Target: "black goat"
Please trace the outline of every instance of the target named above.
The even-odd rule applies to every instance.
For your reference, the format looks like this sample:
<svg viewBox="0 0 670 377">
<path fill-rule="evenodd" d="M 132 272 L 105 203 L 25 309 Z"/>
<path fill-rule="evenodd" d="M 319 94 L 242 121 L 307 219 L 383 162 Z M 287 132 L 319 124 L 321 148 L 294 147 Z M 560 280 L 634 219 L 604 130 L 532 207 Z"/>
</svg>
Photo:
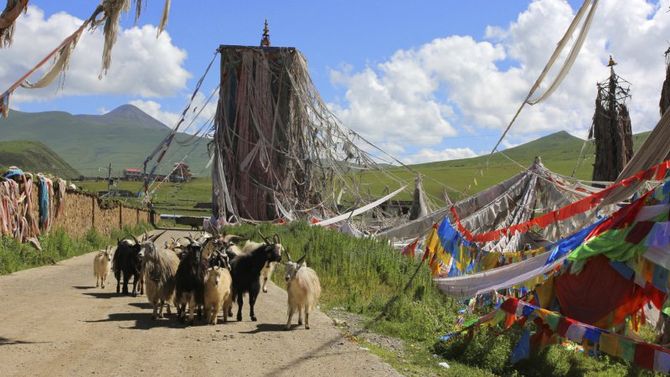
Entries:
<svg viewBox="0 0 670 377">
<path fill-rule="evenodd" d="M 117 283 L 116 292 L 121 294 L 120 284 L 123 277 L 123 288 L 122 293 L 128 295 L 128 285 L 131 275 L 133 278 L 133 286 L 132 295 L 136 297 L 139 283 L 140 294 L 143 294 L 143 288 L 139 281 L 141 276 L 143 257 L 142 248 L 140 242 L 133 236 L 133 240 L 129 239 L 118 240 L 117 247 L 113 259 L 113 270 Z"/>
<path fill-rule="evenodd" d="M 208 267 L 208 260 L 203 256 L 201 243 L 191 240 L 191 242 L 182 253 L 182 257 L 176 272 L 176 281 L 175 304 L 177 308 L 178 319 L 184 321 L 186 316 L 186 306 L 188 303 L 189 309 L 189 321 L 193 322 L 193 315 L 196 307 L 201 307 L 204 303 L 204 293 L 205 273 Z"/>
<path fill-rule="evenodd" d="M 242 318 L 243 294 L 249 292 L 250 315 L 252 322 L 257 320 L 254 311 L 254 307 L 256 300 L 261 288 L 260 279 L 261 271 L 267 262 L 280 262 L 281 258 L 282 246 L 279 242 L 279 237 L 275 235 L 272 243 L 264 237 L 266 243 L 260 245 L 255 249 L 243 254 L 238 255 L 230 261 L 231 269 L 233 298 L 237 298 L 238 309 L 237 314 L 237 320 L 241 322 Z"/>
</svg>

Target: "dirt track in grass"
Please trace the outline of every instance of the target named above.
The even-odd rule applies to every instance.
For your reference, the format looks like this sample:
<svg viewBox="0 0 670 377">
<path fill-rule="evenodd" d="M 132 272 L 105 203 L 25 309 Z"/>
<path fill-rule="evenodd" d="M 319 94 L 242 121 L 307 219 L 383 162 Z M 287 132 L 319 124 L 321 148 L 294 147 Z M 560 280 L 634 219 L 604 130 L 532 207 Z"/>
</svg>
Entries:
<svg viewBox="0 0 670 377">
<path fill-rule="evenodd" d="M 212 326 L 196 321 L 195 325 L 186 327 L 172 317 L 156 321 L 151 319 L 151 309 L 145 296 L 131 297 L 116 295 L 113 275 L 109 278 L 105 289 L 96 288 L 92 270 L 94 252 L 50 266 L 32 269 L 0 277 L 0 376 L 137 376 L 171 376 L 175 375 L 210 376 L 218 375 L 237 376 L 398 376 L 397 372 L 378 358 L 343 337 L 327 316 L 319 311 L 310 316 L 311 330 L 306 330 L 301 326 L 285 332 L 286 310 L 286 292 L 275 285 L 269 286 L 269 292 L 260 294 L 256 307 L 258 322 L 250 322 L 246 304 L 242 322 L 232 321 Z M 164 237 L 177 234 L 169 231 Z"/>
</svg>

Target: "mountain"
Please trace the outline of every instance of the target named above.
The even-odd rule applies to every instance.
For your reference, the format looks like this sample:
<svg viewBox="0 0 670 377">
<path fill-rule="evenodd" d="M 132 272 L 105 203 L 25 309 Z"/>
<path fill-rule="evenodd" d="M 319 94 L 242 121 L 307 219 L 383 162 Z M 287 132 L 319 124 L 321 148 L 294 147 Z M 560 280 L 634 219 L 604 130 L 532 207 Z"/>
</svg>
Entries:
<svg viewBox="0 0 670 377">
<path fill-rule="evenodd" d="M 108 163 L 112 164 L 113 175 L 120 175 L 125 168 L 141 168 L 145 159 L 170 132 L 168 127 L 132 105 L 124 105 L 103 115 L 73 115 L 69 113 L 56 111 L 32 113 L 12 111 L 7 119 L 0 119 L 0 141 L 26 140 L 42 142 L 54 151 L 83 175 L 88 176 L 106 175 Z M 167 174 L 175 163 L 188 154 L 186 162 L 190 165 L 192 173 L 197 176 L 208 175 L 208 170 L 204 168 L 209 158 L 207 151 L 208 139 L 198 138 L 193 139 L 191 135 L 178 133 L 158 172 Z M 179 145 L 187 141 L 187 145 Z"/>
<path fill-rule="evenodd" d="M 127 104 L 118 107 L 115 109 L 103 115 L 74 115 L 74 117 L 88 123 L 104 126 L 112 126 L 120 124 L 133 124 L 140 128 L 150 129 L 164 131 L 170 127 L 152 117 L 133 105 Z"/>
<path fill-rule="evenodd" d="M 22 170 L 35 173 L 39 172 L 48 173 L 64 178 L 76 178 L 81 174 L 77 171 L 53 151 L 43 144 L 39 142 L 27 141 L 5 141 L 0 143 L 0 165 L 4 169 L 10 166 L 16 166 L 21 168 Z"/>
</svg>

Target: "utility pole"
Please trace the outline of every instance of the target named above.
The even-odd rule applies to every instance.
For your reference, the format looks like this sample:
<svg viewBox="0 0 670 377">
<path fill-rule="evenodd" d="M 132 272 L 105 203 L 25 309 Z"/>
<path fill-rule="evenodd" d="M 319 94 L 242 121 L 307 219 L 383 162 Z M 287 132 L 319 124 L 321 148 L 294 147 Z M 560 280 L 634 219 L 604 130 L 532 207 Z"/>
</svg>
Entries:
<svg viewBox="0 0 670 377">
<path fill-rule="evenodd" d="M 113 183 L 111 176 L 111 165 L 112 167 L 111 161 L 108 166 L 108 175 L 107 179 L 108 183 L 108 193 L 110 193 L 112 189 Z"/>
</svg>

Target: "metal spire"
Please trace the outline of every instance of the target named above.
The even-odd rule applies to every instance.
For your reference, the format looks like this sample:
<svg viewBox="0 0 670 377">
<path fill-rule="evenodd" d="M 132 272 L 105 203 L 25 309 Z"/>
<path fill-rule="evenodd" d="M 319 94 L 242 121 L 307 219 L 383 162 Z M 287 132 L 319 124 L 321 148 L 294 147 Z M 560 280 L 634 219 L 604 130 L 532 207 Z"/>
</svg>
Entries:
<svg viewBox="0 0 670 377">
<path fill-rule="evenodd" d="M 265 19 L 262 37 L 260 44 L 261 47 L 270 47 L 270 41 L 269 28 L 267 19 Z"/>
</svg>

